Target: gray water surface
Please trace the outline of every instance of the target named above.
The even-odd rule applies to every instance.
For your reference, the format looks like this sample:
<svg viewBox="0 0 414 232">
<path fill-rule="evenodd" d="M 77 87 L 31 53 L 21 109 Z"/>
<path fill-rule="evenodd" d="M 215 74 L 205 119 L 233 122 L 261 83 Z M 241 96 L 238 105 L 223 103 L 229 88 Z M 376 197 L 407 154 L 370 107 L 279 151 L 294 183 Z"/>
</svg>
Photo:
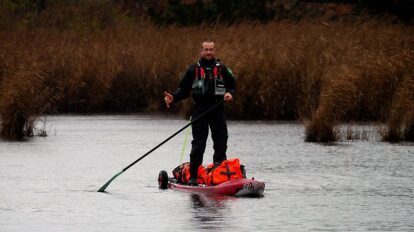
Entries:
<svg viewBox="0 0 414 232">
<path fill-rule="evenodd" d="M 25 142 L 10 142 L 0 141 L 0 231 L 205 231 L 410 231 L 414 231 L 414 147 L 412 143 L 392 144 L 374 141 L 343 142 L 327 145 L 303 142 L 304 125 L 272 122 L 229 122 L 229 140 L 228 157 L 239 157 L 246 167 L 248 176 L 266 182 L 265 198 L 210 197 L 169 190 L 159 190 L 157 184 L 158 171 L 164 169 L 169 172 L 179 164 L 185 133 L 180 134 L 118 177 L 107 189 L 108 193 L 95 192 L 115 174 L 186 124 L 185 120 L 170 117 L 149 115 L 132 115 L 128 116 L 55 116 L 47 118 L 48 137 L 34 137 Z M 212 143 L 209 139 L 204 159 L 204 165 L 212 161 Z M 188 143 L 183 161 L 187 161 L 190 148 Z"/>
</svg>

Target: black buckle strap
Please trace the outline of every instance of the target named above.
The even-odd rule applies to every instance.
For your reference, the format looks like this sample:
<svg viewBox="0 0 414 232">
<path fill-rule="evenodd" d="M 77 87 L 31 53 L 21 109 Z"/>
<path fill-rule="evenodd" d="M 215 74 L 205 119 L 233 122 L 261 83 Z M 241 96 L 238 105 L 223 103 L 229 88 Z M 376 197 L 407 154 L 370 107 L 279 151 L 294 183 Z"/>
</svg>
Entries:
<svg viewBox="0 0 414 232">
<path fill-rule="evenodd" d="M 230 172 L 229 166 L 230 165 L 226 164 L 226 172 L 220 172 L 220 174 L 227 175 L 228 179 L 229 181 L 231 177 L 231 175 L 236 175 L 236 172 Z"/>
</svg>

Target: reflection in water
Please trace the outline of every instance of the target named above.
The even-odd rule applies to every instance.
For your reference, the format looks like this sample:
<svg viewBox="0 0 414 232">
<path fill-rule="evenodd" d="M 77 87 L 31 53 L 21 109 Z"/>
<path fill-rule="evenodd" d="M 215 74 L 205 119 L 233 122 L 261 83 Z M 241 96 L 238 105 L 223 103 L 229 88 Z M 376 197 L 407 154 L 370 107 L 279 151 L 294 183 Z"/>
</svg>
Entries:
<svg viewBox="0 0 414 232">
<path fill-rule="evenodd" d="M 197 194 L 191 194 L 190 196 L 195 209 L 199 208 L 203 208 L 203 207 L 208 208 L 212 208 L 219 207 L 217 208 L 225 207 L 225 201 L 229 199 L 229 197 L 223 196 L 213 196 Z"/>
<path fill-rule="evenodd" d="M 199 229 L 211 229 L 216 228 L 214 229 L 225 228 L 230 228 L 226 219 L 229 209 L 228 205 L 225 203 L 231 198 L 223 196 L 211 196 L 196 194 L 190 194 L 190 202 L 191 200 L 193 210 L 192 211 L 193 215 L 195 227 Z"/>
</svg>

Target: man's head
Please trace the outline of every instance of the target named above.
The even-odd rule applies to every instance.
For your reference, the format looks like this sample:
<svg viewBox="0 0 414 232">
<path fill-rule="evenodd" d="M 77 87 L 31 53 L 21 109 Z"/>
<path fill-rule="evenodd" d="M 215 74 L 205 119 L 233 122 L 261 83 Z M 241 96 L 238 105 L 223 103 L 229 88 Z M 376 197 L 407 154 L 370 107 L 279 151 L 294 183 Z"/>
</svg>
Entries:
<svg viewBox="0 0 414 232">
<path fill-rule="evenodd" d="M 214 59 L 215 57 L 215 46 L 214 42 L 210 41 L 204 41 L 201 46 L 201 57 L 206 59 L 209 60 Z"/>
</svg>

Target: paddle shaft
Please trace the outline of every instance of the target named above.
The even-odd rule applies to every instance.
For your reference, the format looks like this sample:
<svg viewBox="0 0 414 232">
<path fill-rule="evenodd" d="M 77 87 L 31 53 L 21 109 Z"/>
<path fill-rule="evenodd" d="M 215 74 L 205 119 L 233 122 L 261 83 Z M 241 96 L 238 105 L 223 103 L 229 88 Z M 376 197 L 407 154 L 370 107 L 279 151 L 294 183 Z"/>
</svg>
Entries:
<svg viewBox="0 0 414 232">
<path fill-rule="evenodd" d="M 113 176 L 109 181 L 98 190 L 98 192 L 104 192 L 105 190 L 113 180 L 131 167 L 141 160 L 154 151 L 181 132 L 189 126 L 193 124 L 193 123 L 201 118 L 218 106 L 224 102 L 224 100 L 221 100 L 221 101 L 217 103 L 213 106 L 198 116 L 194 119 L 189 122 L 189 123 L 179 130 L 166 139 L 156 146 L 129 165 L 123 169 L 122 170 L 122 171 Z"/>
</svg>

